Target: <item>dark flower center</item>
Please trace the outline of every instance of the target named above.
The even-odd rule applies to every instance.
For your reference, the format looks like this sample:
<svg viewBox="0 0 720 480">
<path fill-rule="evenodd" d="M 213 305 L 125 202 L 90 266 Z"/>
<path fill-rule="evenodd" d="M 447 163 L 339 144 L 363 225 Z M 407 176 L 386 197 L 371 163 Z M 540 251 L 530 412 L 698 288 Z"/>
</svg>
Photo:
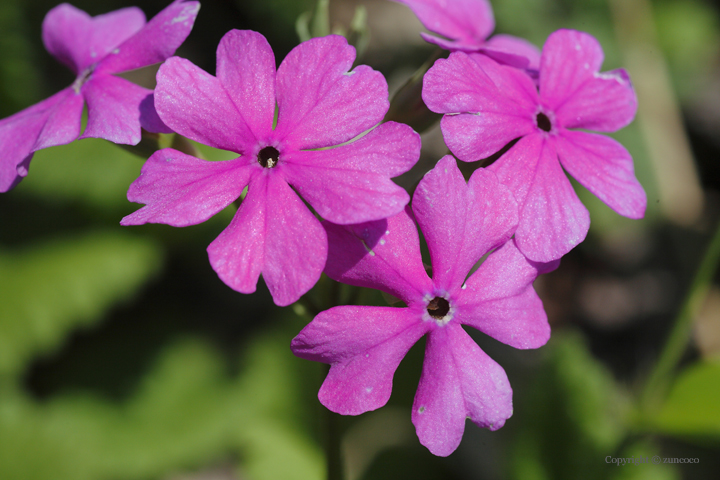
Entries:
<svg viewBox="0 0 720 480">
<path fill-rule="evenodd" d="M 445 317 L 448 313 L 450 309 L 449 302 L 445 299 L 441 297 L 435 297 L 428 303 L 427 307 L 427 311 L 430 316 L 436 319 L 441 319 Z"/>
<path fill-rule="evenodd" d="M 552 127 L 550 119 L 543 113 L 541 112 L 537 114 L 536 119 L 537 127 L 546 132 L 550 132 L 552 128 Z"/>
<path fill-rule="evenodd" d="M 258 154 L 258 161 L 262 167 L 267 168 L 272 168 L 277 165 L 279 156 L 279 151 L 275 148 L 271 146 L 267 146 L 261 150 Z"/>
</svg>

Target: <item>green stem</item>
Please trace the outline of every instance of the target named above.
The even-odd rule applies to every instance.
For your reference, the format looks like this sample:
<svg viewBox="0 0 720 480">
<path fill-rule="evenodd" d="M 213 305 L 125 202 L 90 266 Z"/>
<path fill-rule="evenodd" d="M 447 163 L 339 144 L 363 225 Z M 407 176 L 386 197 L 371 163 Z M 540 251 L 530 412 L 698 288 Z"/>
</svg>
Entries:
<svg viewBox="0 0 720 480">
<path fill-rule="evenodd" d="M 389 109 L 384 118 L 383 122 L 392 121 L 400 123 L 404 123 L 412 127 L 417 133 L 423 133 L 430 128 L 441 119 L 442 115 L 429 110 L 422 99 L 422 95 L 423 79 L 425 74 L 434 64 L 436 60 L 442 56 L 443 50 L 437 47 L 425 62 L 413 75 L 393 96 L 391 100 Z"/>
<path fill-rule="evenodd" d="M 641 404 L 645 414 L 650 413 L 657 407 L 664 396 L 671 376 L 686 349 L 691 332 L 693 320 L 702 306 L 714 274 L 720 262 L 720 224 L 717 229 L 701 262 L 682 305 L 672 330 L 655 367 L 649 377 L 641 396 Z"/>
<path fill-rule="evenodd" d="M 344 476 L 343 471 L 341 444 L 341 435 L 340 416 L 326 408 L 322 407 L 324 412 L 323 416 L 325 425 L 324 425 L 326 434 L 325 441 L 326 458 L 327 476 L 327 480 L 343 480 Z"/>
</svg>

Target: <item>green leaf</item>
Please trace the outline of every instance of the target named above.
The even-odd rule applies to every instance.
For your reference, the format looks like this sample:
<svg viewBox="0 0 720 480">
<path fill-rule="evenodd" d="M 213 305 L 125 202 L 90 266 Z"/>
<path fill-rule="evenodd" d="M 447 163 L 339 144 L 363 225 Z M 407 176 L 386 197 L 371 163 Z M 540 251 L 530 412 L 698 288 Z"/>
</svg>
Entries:
<svg viewBox="0 0 720 480">
<path fill-rule="evenodd" d="M 579 334 L 566 332 L 555 332 L 545 348 L 546 361 L 536 376 L 533 390 L 516 400 L 517 406 L 513 421 L 520 429 L 516 438 L 510 465 L 513 479 L 540 479 L 605 478 L 609 467 L 599 462 L 615 450 L 623 437 L 626 429 L 627 405 L 624 397 L 608 370 L 593 357 Z"/>
<path fill-rule="evenodd" d="M 685 436 L 720 437 L 720 362 L 703 362 L 692 365 L 682 372 L 672 386 L 668 397 L 657 416 L 651 420 L 651 427 L 664 434 Z"/>
<path fill-rule="evenodd" d="M 662 457 L 660 448 L 652 442 L 647 440 L 643 440 L 632 444 L 628 447 L 622 450 L 619 457 L 627 459 L 627 464 L 615 466 L 611 480 L 679 480 L 682 478 L 678 469 L 675 465 L 662 463 L 656 464 L 652 461 L 654 457 Z M 605 461 L 612 460 L 606 458 Z"/>
<path fill-rule="evenodd" d="M 81 203 L 102 211 L 110 211 L 114 214 L 121 210 L 128 210 L 127 190 L 130 185 L 139 175 L 143 163 L 142 159 L 107 141 L 96 139 L 83 139 L 69 144 L 41 150 L 36 152 L 31 163 L 29 176 L 15 188 L 18 193 L 44 199 L 51 202 L 72 203 Z"/>
<path fill-rule="evenodd" d="M 238 467 L 245 477 L 255 480 L 321 480 L 324 476 L 324 464 L 321 451 L 298 422 L 309 416 L 306 405 L 298 403 L 303 385 L 308 383 L 300 371 L 305 365 L 293 357 L 287 346 L 290 336 L 287 330 L 253 336 L 241 373 L 236 376 L 228 375 L 222 358 L 213 347 L 192 337 L 178 341 L 161 353 L 157 363 L 146 375 L 134 395 L 121 405 L 84 393 L 56 397 L 39 403 L 22 394 L 16 387 L 0 389 L 0 478 L 18 480 L 75 480 L 163 478 L 181 471 L 193 471 L 234 458 L 240 458 Z M 292 331 L 298 326 L 290 316 Z"/>
<path fill-rule="evenodd" d="M 314 10 L 313 17 L 310 24 L 311 33 L 313 37 L 323 37 L 330 34 L 329 4 L 329 0 L 318 0 Z"/>
<path fill-rule="evenodd" d="M 18 373 L 32 357 L 58 347 L 69 333 L 81 326 L 88 326 L 101 320 L 105 312 L 119 302 L 128 300 L 160 268 L 162 252 L 149 240 L 119 233 L 97 232 L 64 239 L 59 239 L 28 247 L 18 252 L 0 251 L 0 370 L 0 374 Z"/>
<path fill-rule="evenodd" d="M 0 61 L 0 118 L 13 114 L 39 100 L 39 73 L 33 64 L 32 51 L 28 37 L 27 26 L 18 0 L 3 0 L 0 4 L 0 52 L 2 52 L 2 61 Z"/>
<path fill-rule="evenodd" d="M 720 26 L 716 10 L 707 2 L 695 0 L 685 0 L 681 1 L 665 1 L 655 2 L 654 15 L 659 34 L 657 39 L 668 61 L 675 86 L 682 99 L 691 99 L 698 96 L 698 92 L 711 77 L 715 60 L 720 52 Z"/>
<path fill-rule="evenodd" d="M 272 480 L 280 478 L 290 480 L 308 480 L 321 479 L 325 476 L 323 456 L 316 444 L 308 439 L 304 433 L 309 427 L 301 422 L 309 417 L 308 404 L 301 402 L 303 389 L 309 376 L 313 387 L 313 407 L 317 408 L 314 389 L 316 383 L 315 375 L 318 365 L 308 362 L 297 361 L 288 347 L 289 338 L 302 327 L 298 318 L 287 314 L 285 323 L 288 327 L 255 339 L 246 356 L 242 375 L 236 387 L 236 407 L 238 414 L 234 437 L 245 458 L 243 466 L 253 480 Z M 287 461 L 277 462 L 278 457 Z"/>
</svg>

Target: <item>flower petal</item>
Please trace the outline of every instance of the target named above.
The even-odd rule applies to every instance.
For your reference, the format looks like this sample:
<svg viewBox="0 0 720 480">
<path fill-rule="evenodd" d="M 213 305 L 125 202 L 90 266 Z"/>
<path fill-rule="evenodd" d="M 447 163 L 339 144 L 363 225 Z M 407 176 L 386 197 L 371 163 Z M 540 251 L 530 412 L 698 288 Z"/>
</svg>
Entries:
<svg viewBox="0 0 720 480">
<path fill-rule="evenodd" d="M 602 64 L 604 57 L 602 49 L 597 40 L 589 34 L 573 30 L 562 29 L 550 34 L 543 47 L 540 65 L 539 88 L 543 103 L 548 109 L 555 111 L 588 81 L 594 79 Z"/>
<path fill-rule="evenodd" d="M 508 188 L 500 184 L 494 174 L 483 169 L 476 170 L 467 185 L 453 157 L 448 155 L 441 159 L 435 167 L 423 177 L 415 191 L 412 205 L 415 216 L 429 248 L 433 269 L 433 282 L 435 286 L 450 292 L 460 288 L 472 266 L 487 252 L 510 239 L 517 225 L 518 219 L 517 203 Z"/>
<path fill-rule="evenodd" d="M 275 107 L 275 58 L 272 49 L 264 36 L 256 32 L 232 30 L 223 36 L 217 50 L 217 78 L 232 99 L 241 115 L 256 137 L 261 138 L 269 134 L 273 127 Z"/>
<path fill-rule="evenodd" d="M 464 289 L 458 293 L 456 317 L 460 323 L 471 326 L 496 339 L 513 347 L 522 349 L 537 348 L 545 344 L 550 336 L 550 329 L 542 302 L 535 292 L 532 285 L 539 273 L 537 264 L 526 259 L 511 240 L 489 256 L 468 280 Z M 540 266 L 546 270 L 545 265 Z"/>
<path fill-rule="evenodd" d="M 200 8 L 200 3 L 195 1 L 175 1 L 156 15 L 136 34 L 125 41 L 98 65 L 98 70 L 107 73 L 117 73 L 135 69 L 161 62 L 173 55 L 178 47 L 182 44 L 191 31 Z"/>
<path fill-rule="evenodd" d="M 283 61 L 278 70 L 276 79 L 277 99 L 279 111 L 276 135 L 294 149 L 311 149 L 337 145 L 348 141 L 381 122 L 389 107 L 387 83 L 381 73 L 363 65 L 349 71 L 355 58 L 355 50 L 344 37 L 333 35 L 325 37 L 311 39 L 294 48 Z"/>
<path fill-rule="evenodd" d="M 520 205 L 520 220 L 515 236 L 517 245 L 524 255 L 535 262 L 550 262 L 558 259 L 584 240 L 590 225 L 589 213 L 579 199 L 568 179 L 560 166 L 555 149 L 551 141 L 542 139 L 541 135 L 532 135 L 542 140 L 535 142 L 535 148 L 528 149 L 526 155 L 536 155 L 537 164 L 534 170 L 534 175 L 523 202 L 515 195 Z M 511 150 L 520 146 L 520 142 Z M 496 172 L 503 182 L 502 176 Z M 526 178 L 531 175 L 521 175 Z"/>
<path fill-rule="evenodd" d="M 619 214 L 631 218 L 638 219 L 644 216 L 647 203 L 646 195 L 642 186 L 635 177 L 632 157 L 621 144 L 609 137 L 582 132 L 564 131 L 556 143 L 557 152 L 563 167 L 579 182 Z"/>
<path fill-rule="evenodd" d="M 146 161 L 142 168 L 141 176 L 132 183 L 128 191 L 128 201 L 147 205 L 122 219 L 121 225 L 139 225 L 147 223 L 161 223 L 179 227 L 194 225 L 205 221 L 229 205 L 238 198 L 250 179 L 251 170 L 242 159 L 214 162 L 204 161 L 170 148 L 166 148 L 155 153 Z"/>
<path fill-rule="evenodd" d="M 449 456 L 459 445 L 464 431 L 465 421 L 468 416 L 476 425 L 493 430 L 499 429 L 512 414 L 512 390 L 504 370 L 481 350 L 459 324 L 452 323 L 444 327 L 433 329 L 428 336 L 422 374 L 413 405 L 412 420 L 421 443 L 437 456 Z"/>
<path fill-rule="evenodd" d="M 533 132 L 533 124 L 526 119 L 515 116 L 492 113 L 473 114 L 445 115 L 441 121 L 441 130 L 446 144 L 452 153 L 459 159 L 466 162 L 472 162 L 487 158 L 500 151 L 513 140 Z"/>
<path fill-rule="evenodd" d="M 500 64 L 518 68 L 524 68 L 530 70 L 539 70 L 541 54 L 540 50 L 533 44 L 522 38 L 504 34 L 499 34 L 491 37 L 485 44 L 481 52 L 490 57 Z"/>
<path fill-rule="evenodd" d="M 326 221 L 322 223 L 327 232 L 329 248 L 325 273 L 336 281 L 352 285 L 382 290 L 408 303 L 421 302 L 424 294 L 432 289 L 432 283 L 423 266 L 417 229 L 407 206 L 404 211 L 388 219 L 355 225 L 339 226 Z"/>
<path fill-rule="evenodd" d="M 207 73 L 187 60 L 172 56 L 161 66 L 157 75 L 157 86 L 155 90 L 155 105 L 158 114 L 164 123 L 176 132 L 191 139 L 216 148 L 242 153 L 250 150 L 256 142 L 256 138 L 238 111 L 234 103 L 217 78 Z"/>
<path fill-rule="evenodd" d="M 419 158 L 420 150 L 420 137 L 405 125 L 390 122 L 379 126 L 363 137 L 351 143 L 330 149 L 315 151 L 289 152 L 284 168 L 287 179 L 324 219 L 337 224 L 358 223 L 386 218 L 400 212 L 409 201 L 408 193 L 389 179 L 410 169 Z"/>
<path fill-rule="evenodd" d="M 518 204 L 521 212 L 529 190 L 535 180 L 538 161 L 540 157 L 544 143 L 542 135 L 538 134 L 530 134 L 522 138 L 496 161 L 486 168 L 496 174 L 500 182 L 510 188 Z"/>
<path fill-rule="evenodd" d="M 459 159 L 465 161 L 475 161 L 494 154 L 512 140 L 535 130 L 534 115 L 537 108 L 537 94 L 531 79 L 519 70 L 499 65 L 491 59 L 479 54 L 467 55 L 456 51 L 447 60 L 439 59 L 424 77 L 422 97 L 429 109 L 437 113 L 452 114 L 443 116 L 441 126 L 446 144 Z"/>
<path fill-rule="evenodd" d="M 30 161 L 34 152 L 40 149 L 69 143 L 76 139 L 80 133 L 83 104 L 83 98 L 71 88 L 67 88 L 49 98 L 10 117 L 0 120 L 0 147 L 2 154 L 0 161 L 0 193 L 14 188 L 27 174 Z"/>
<path fill-rule="evenodd" d="M 410 198 L 407 192 L 386 177 L 372 173 L 335 169 L 324 166 L 301 166 L 287 165 L 285 169 L 288 176 L 288 181 L 322 218 L 337 224 L 352 224 L 382 219 L 399 213 L 408 203 Z"/>
<path fill-rule="evenodd" d="M 261 271 L 276 305 L 286 306 L 294 302 L 314 285 L 320 277 L 327 258 L 327 238 L 325 232 L 317 220 L 298 197 L 279 175 L 265 174 L 252 177 L 246 197 L 232 222 L 208 247 L 210 262 L 216 272 L 228 286 L 243 293 L 251 293 L 255 291 L 258 277 Z"/>
<path fill-rule="evenodd" d="M 537 92 L 531 79 L 523 72 L 513 68 L 501 65 L 484 55 L 454 52 L 446 59 L 438 59 L 424 76 L 422 97 L 429 109 L 437 113 L 472 113 L 487 112 L 528 115 L 535 112 L 538 102 Z"/>
<path fill-rule="evenodd" d="M 291 347 L 295 355 L 301 358 L 332 364 L 330 370 L 319 392 L 320 402 L 330 410 L 345 415 L 356 415 L 376 409 L 386 404 L 391 395 L 393 374 L 408 351 L 427 330 L 429 324 L 421 321 L 418 313 L 406 308 L 375 307 L 367 306 L 341 306 L 322 312 L 293 339 Z"/>
<path fill-rule="evenodd" d="M 154 92 L 152 92 L 144 98 L 140 103 L 139 107 L 140 111 L 140 122 L 141 128 L 149 132 L 158 133 L 174 133 L 173 130 L 163 123 L 159 116 L 155 107 L 154 98 Z"/>
<path fill-rule="evenodd" d="M 88 105 L 88 119 L 86 128 L 80 138 L 102 138 L 118 144 L 136 145 L 141 140 L 141 104 L 146 101 L 147 97 L 152 95 L 152 90 L 144 88 L 118 77 L 100 74 L 94 76 L 83 86 L 82 93 Z"/>
<path fill-rule="evenodd" d="M 101 60 L 112 50 L 140 30 L 145 24 L 145 15 L 138 7 L 125 8 L 94 17 L 90 17 L 87 13 L 68 4 L 64 3 L 50 10 L 43 21 L 42 36 L 45 47 L 51 54 L 78 74 L 93 64 Z"/>
<path fill-rule="evenodd" d="M 486 0 L 394 0 L 408 6 L 428 30 L 454 40 L 460 40 L 464 44 L 474 44 L 480 46 L 492 32 L 495 26 L 493 13 L 490 3 Z"/>
<path fill-rule="evenodd" d="M 480 50 L 484 44 L 484 42 L 479 42 L 473 39 L 463 40 L 450 40 L 430 34 L 424 32 L 420 32 L 420 36 L 427 42 L 441 48 L 452 52 L 459 51 L 468 53 L 472 52 L 476 52 Z"/>
<path fill-rule="evenodd" d="M 454 52 L 446 59 L 438 59 L 423 77 L 422 99 L 432 112 L 447 114 L 468 112 L 473 113 L 488 110 L 495 111 L 496 102 L 492 101 L 496 93 L 496 87 L 488 75 L 472 57 L 462 52 Z"/>
<path fill-rule="evenodd" d="M 324 166 L 354 171 L 363 171 L 372 172 L 387 177 L 395 177 L 410 170 L 419 159 L 421 144 L 420 136 L 407 125 L 394 122 L 386 122 L 372 129 L 369 133 L 354 141 L 334 148 L 308 151 L 289 152 L 288 161 L 296 165 Z"/>
<path fill-rule="evenodd" d="M 556 111 L 556 117 L 562 126 L 569 128 L 580 128 L 608 132 L 612 132 L 620 129 L 631 123 L 637 110 L 637 98 L 629 77 L 626 71 L 622 69 L 601 73 L 593 72 L 594 76 L 581 85 Z"/>
</svg>

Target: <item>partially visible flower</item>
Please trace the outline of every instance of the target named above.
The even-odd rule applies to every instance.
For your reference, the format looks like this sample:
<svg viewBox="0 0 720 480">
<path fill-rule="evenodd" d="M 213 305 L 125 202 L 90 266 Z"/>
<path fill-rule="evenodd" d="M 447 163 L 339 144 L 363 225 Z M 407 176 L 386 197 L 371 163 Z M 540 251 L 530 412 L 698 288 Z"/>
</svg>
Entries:
<svg viewBox="0 0 720 480">
<path fill-rule="evenodd" d="M 623 69 L 599 73 L 604 55 L 599 43 L 587 33 L 560 29 L 549 37 L 543 48 L 539 79 L 539 92 L 531 79 L 522 71 L 500 65 L 485 57 L 454 53 L 446 60 L 438 60 L 424 78 L 423 99 L 431 111 L 446 114 L 440 123 L 446 144 L 459 159 L 470 162 L 485 158 L 497 152 L 514 139 L 521 139 L 489 167 L 512 191 L 520 207 L 520 220 L 515 237 L 518 247 L 531 260 L 542 262 L 558 259 L 581 242 L 589 231 L 589 213 L 577 196 L 563 169 L 619 214 L 631 218 L 643 218 L 646 206 L 646 194 L 635 176 L 632 157 L 620 143 L 606 136 L 569 130 L 573 128 L 613 132 L 631 123 L 637 109 L 637 99 L 628 75 Z"/>
<path fill-rule="evenodd" d="M 412 208 L 384 221 L 342 227 L 325 222 L 330 244 L 327 273 L 333 279 L 349 284 L 379 289 L 404 301 L 408 307 L 338 306 L 319 314 L 290 344 L 296 356 L 332 365 L 319 393 L 320 402 L 335 413 L 355 415 L 382 407 L 390 397 L 394 372 L 412 345 L 424 335 L 428 335 L 423 369 L 411 416 L 421 443 L 436 455 L 447 456 L 459 446 L 467 417 L 481 427 L 498 430 L 512 414 L 512 391 L 505 371 L 482 351 L 461 326 L 471 326 L 512 347 L 524 349 L 545 345 L 551 333 L 542 304 L 531 285 L 538 274 L 558 266 L 529 263 L 510 239 L 517 223 L 517 205 L 508 189 L 500 184 L 493 173 L 480 169 L 474 172 L 467 185 L 452 156 L 446 156 L 423 178 L 414 194 Z M 431 256 L 433 278 L 429 279 L 421 259 L 418 235 L 412 212 L 425 237 Z M 488 252 L 493 252 L 468 279 L 472 267 Z"/>
<path fill-rule="evenodd" d="M 428 30 L 444 37 L 421 33 L 422 37 L 428 42 L 450 51 L 477 52 L 488 56 L 503 64 L 535 71 L 539 68 L 540 53 L 537 47 L 525 40 L 514 36 L 501 34 L 488 38 L 494 30 L 495 24 L 492 8 L 488 0 L 393 0 L 408 6 Z"/>
<path fill-rule="evenodd" d="M 210 263 L 226 285 L 242 293 L 254 293 L 261 272 L 276 304 L 284 306 L 294 302 L 317 282 L 326 263 L 328 245 L 325 230 L 297 194 L 301 195 L 321 217 L 336 223 L 349 224 L 385 218 L 400 212 L 409 201 L 409 195 L 389 179 L 409 170 L 419 159 L 420 138 L 409 126 L 388 122 L 378 126 L 362 137 L 356 138 L 381 122 L 388 108 L 388 89 L 383 75 L 366 66 L 352 67 L 356 52 L 342 36 L 314 38 L 294 48 L 276 71 L 274 53 L 265 38 L 257 32 L 233 30 L 224 35 L 217 50 L 217 77 L 211 76 L 188 61 L 174 56 L 158 70 L 155 103 L 160 118 L 175 131 L 198 142 L 240 154 L 235 160 L 209 163 L 168 148 L 155 153 L 144 165 L 141 176 L 129 187 L 128 200 L 147 205 L 122 220 L 123 225 L 163 223 L 179 227 L 201 223 L 239 198 L 246 185 L 249 189 L 229 227 L 208 247 Z"/>
<path fill-rule="evenodd" d="M 43 22 L 43 42 L 49 52 L 73 71 L 77 76 L 72 85 L 49 98 L 14 115 L 0 121 L 0 192 L 6 192 L 16 185 L 27 175 L 30 162 L 35 151 L 52 146 L 67 144 L 78 138 L 102 138 L 116 143 L 136 145 L 141 139 L 141 128 L 154 132 L 170 133 L 157 116 L 153 107 L 152 91 L 113 75 L 163 61 L 174 53 L 191 31 L 200 6 L 196 1 L 184 2 L 176 0 L 147 23 L 141 10 L 134 7 L 122 9 L 94 17 L 68 4 L 61 4 L 49 11 Z M 88 107 L 87 126 L 80 137 L 82 113 L 85 102 Z"/>
</svg>

